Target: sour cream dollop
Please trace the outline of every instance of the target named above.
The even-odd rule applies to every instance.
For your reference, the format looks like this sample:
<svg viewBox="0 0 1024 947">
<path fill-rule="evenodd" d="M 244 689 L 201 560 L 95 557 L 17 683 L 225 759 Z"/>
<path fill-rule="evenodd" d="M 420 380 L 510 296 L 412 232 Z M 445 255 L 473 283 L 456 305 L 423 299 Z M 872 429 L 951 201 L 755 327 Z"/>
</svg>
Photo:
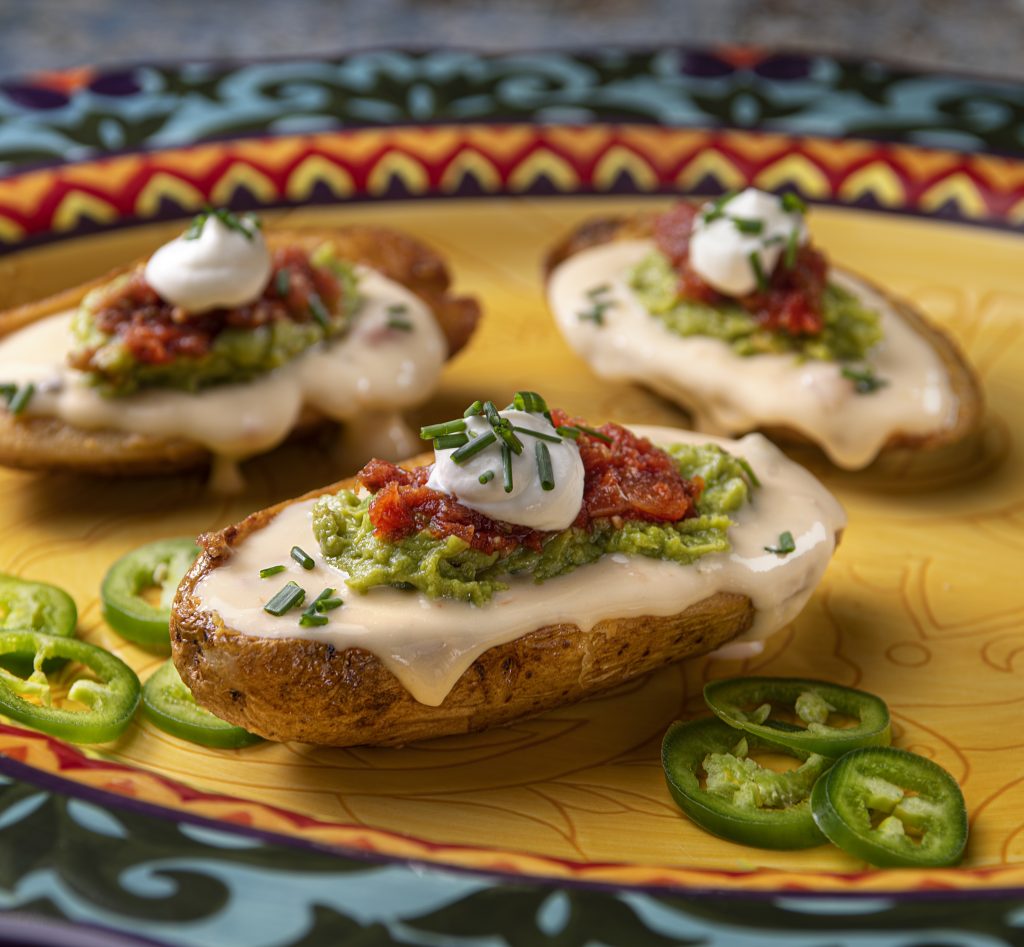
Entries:
<svg viewBox="0 0 1024 947">
<path fill-rule="evenodd" d="M 695 218 L 689 248 L 690 262 L 697 275 L 712 288 L 727 296 L 738 297 L 755 292 L 759 287 L 758 275 L 752 258 L 757 257 L 762 273 L 769 278 L 791 239 L 802 245 L 807 241 L 807 231 L 802 212 L 796 210 L 788 211 L 778 196 L 749 187 L 717 208 L 714 202 L 706 204 Z"/>
<path fill-rule="evenodd" d="M 560 443 L 541 441 L 527 434 L 519 433 L 524 449 L 520 455 L 512 455 L 513 490 L 507 494 L 504 489 L 501 453 L 498 444 L 492 445 L 460 465 L 451 459 L 454 449 L 436 450 L 434 464 L 427 486 L 456 498 L 464 505 L 494 519 L 539 530 L 565 530 L 574 522 L 582 506 L 584 485 L 584 469 L 578 448 L 572 440 L 563 438 Z M 498 413 L 516 426 L 557 437 L 554 428 L 545 416 L 508 408 Z M 550 456 L 554 483 L 553 490 L 543 490 L 538 470 L 536 444 L 544 442 Z M 491 425 L 484 416 L 468 417 L 466 432 L 472 439 L 492 431 Z M 494 473 L 488 480 L 487 471 Z"/>
<path fill-rule="evenodd" d="M 271 258 L 261 232 L 251 219 L 241 219 L 240 224 L 244 231 L 227 226 L 218 216 L 211 214 L 203 222 L 198 236 L 191 236 L 189 231 L 159 248 L 145 266 L 145 277 L 150 286 L 166 301 L 191 313 L 197 314 L 219 307 L 236 307 L 257 299 L 266 286 L 271 274 Z"/>
</svg>

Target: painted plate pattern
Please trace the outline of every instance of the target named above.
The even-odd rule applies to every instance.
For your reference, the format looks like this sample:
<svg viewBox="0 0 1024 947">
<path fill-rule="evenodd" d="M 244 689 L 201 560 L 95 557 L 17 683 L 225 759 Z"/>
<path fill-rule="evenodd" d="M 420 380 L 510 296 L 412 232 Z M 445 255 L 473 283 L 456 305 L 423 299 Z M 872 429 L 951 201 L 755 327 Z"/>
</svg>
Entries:
<svg viewBox="0 0 1024 947">
<path fill-rule="evenodd" d="M 692 903 L 670 923 L 671 903 L 647 888 L 774 896 L 753 913 L 765 928 L 791 922 L 800 893 L 885 896 L 864 917 L 884 918 L 897 893 L 1024 891 L 1024 781 L 1014 761 L 1021 751 L 1021 544 L 1024 345 L 1019 231 L 1024 221 L 1024 162 L 1016 158 L 1024 97 L 1016 85 L 904 73 L 884 66 L 743 51 L 521 56 L 374 53 L 325 62 L 84 70 L 0 85 L 0 242 L 0 308 L 73 284 L 154 247 L 204 202 L 265 209 L 269 222 L 298 226 L 370 221 L 405 229 L 439 247 L 452 263 L 459 287 L 486 300 L 485 323 L 421 416 L 435 418 L 479 395 L 526 385 L 593 419 L 682 423 L 679 411 L 636 388 L 599 384 L 559 339 L 544 309 L 537 273 L 544 246 L 586 216 L 663 204 L 667 193 L 714 193 L 745 184 L 796 189 L 818 204 L 815 231 L 833 256 L 913 299 L 958 338 L 983 377 L 990 408 L 981 439 L 932 463 L 900 459 L 855 476 L 831 471 L 813 454 L 801 456 L 847 504 L 852 524 L 824 583 L 803 615 L 750 664 L 700 660 L 666 670 L 593 701 L 503 730 L 390 751 L 318 749 L 293 745 L 214 753 L 172 739 L 140 721 L 115 745 L 84 752 L 12 726 L 0 727 L 1 767 L 18 780 L 42 782 L 36 806 L 79 811 L 60 794 L 88 795 L 93 829 L 136 843 L 158 831 L 182 834 L 197 819 L 284 836 L 311 845 L 520 877 L 516 886 L 422 868 L 423 892 L 457 878 L 468 886 L 449 901 L 477 904 L 465 917 L 437 905 L 401 915 L 419 935 L 451 929 L 482 937 L 488 919 L 512 927 L 528 914 L 534 925 L 523 944 L 616 929 L 621 943 L 704 942 Z M 972 843 L 965 867 L 946 871 L 875 872 L 830 849 L 782 855 L 739 848 L 707 837 L 680 818 L 663 787 L 656 747 L 668 721 L 699 712 L 704 680 L 745 672 L 818 676 L 882 693 L 893 707 L 898 743 L 943 763 L 963 785 L 972 815 Z M 118 639 L 100 618 L 96 591 L 105 566 L 125 550 L 154 536 L 199 533 L 342 474 L 316 444 L 295 444 L 248 464 L 248 492 L 229 501 L 208 497 L 196 476 L 115 485 L 0 472 L 0 569 L 34 578 L 60 577 L 81 607 L 80 635 L 118 652 L 145 676 L 158 661 Z M 181 932 L 87 911 L 60 899 L 48 914 L 159 937 Z M 125 823 L 117 799 L 176 813 L 183 823 Z M 17 780 L 0 803 L 0 833 L 31 817 Z M 340 872 L 410 871 L 293 850 L 294 859 L 322 858 Z M 539 880 L 619 886 L 623 895 L 574 888 L 560 901 Z M 344 923 L 379 923 L 352 905 L 339 908 Z M 1008 910 L 989 933 L 1008 936 L 1017 916 Z M 3 905 L 12 910 L 33 902 L 18 896 Z"/>
</svg>

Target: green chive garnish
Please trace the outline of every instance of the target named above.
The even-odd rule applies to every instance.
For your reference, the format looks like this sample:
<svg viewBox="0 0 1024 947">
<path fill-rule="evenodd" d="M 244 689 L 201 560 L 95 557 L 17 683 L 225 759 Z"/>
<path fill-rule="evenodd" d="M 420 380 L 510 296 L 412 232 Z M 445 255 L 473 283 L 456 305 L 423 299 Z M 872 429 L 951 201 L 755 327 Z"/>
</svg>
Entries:
<svg viewBox="0 0 1024 947">
<path fill-rule="evenodd" d="M 330 324 L 330 316 L 327 310 L 319 296 L 312 295 L 309 300 L 309 309 L 314 318 L 322 327 L 327 328 Z"/>
<path fill-rule="evenodd" d="M 603 283 L 593 287 L 591 289 L 587 290 L 585 295 L 592 300 L 596 300 L 601 296 L 610 292 L 611 292 L 611 285 L 607 283 Z"/>
<path fill-rule="evenodd" d="M 554 489 L 555 483 L 549 450 L 546 444 L 542 441 L 538 441 L 535 446 L 536 459 L 542 490 L 546 491 L 550 491 Z"/>
<path fill-rule="evenodd" d="M 768 290 L 768 281 L 764 271 L 760 257 L 757 251 L 754 251 L 749 254 L 749 260 L 757 282 L 758 289 L 762 291 Z"/>
<path fill-rule="evenodd" d="M 263 606 L 265 611 L 276 616 L 280 616 L 295 607 L 301 604 L 305 597 L 305 590 L 299 586 L 294 581 L 290 581 Z"/>
<path fill-rule="evenodd" d="M 451 460 L 455 463 L 460 465 L 497 441 L 497 436 L 492 432 L 486 432 L 470 441 L 457 449 L 451 456 Z"/>
<path fill-rule="evenodd" d="M 807 211 L 807 204 L 795 193 L 791 192 L 787 192 L 781 195 L 782 208 L 789 213 L 794 213 L 805 214 Z"/>
<path fill-rule="evenodd" d="M 334 595 L 335 589 L 329 587 L 322 590 L 312 602 L 307 606 L 307 611 L 319 610 L 320 603 Z"/>
<path fill-rule="evenodd" d="M 266 578 L 280 573 L 286 570 L 284 565 L 277 564 L 272 566 L 261 569 L 259 573 L 260 578 Z"/>
<path fill-rule="evenodd" d="M 483 412 L 490 424 L 495 428 L 502 423 L 502 419 L 493 401 L 488 400 L 482 403 L 482 408 Z"/>
<path fill-rule="evenodd" d="M 4 384 L 0 384 L 0 397 L 2 397 L 8 405 L 16 393 L 17 391 L 17 386 L 12 383 L 6 383 Z"/>
<path fill-rule="evenodd" d="M 477 400 L 465 409 L 463 417 L 466 418 L 479 415 L 483 413 L 483 404 L 481 400 Z"/>
<path fill-rule="evenodd" d="M 306 570 L 312 570 L 315 566 L 315 562 L 312 557 L 307 554 L 304 550 L 297 546 L 293 546 L 290 552 L 290 557 Z"/>
<path fill-rule="evenodd" d="M 523 443 L 516 435 L 513 430 L 511 423 L 506 419 L 502 419 L 502 423 L 495 430 L 498 436 L 510 450 L 518 456 L 522 454 L 524 447 Z"/>
<path fill-rule="evenodd" d="M 544 398 L 536 392 L 528 391 L 517 391 L 514 395 L 512 406 L 515 409 L 531 413 L 545 414 L 548 410 L 548 406 Z"/>
<path fill-rule="evenodd" d="M 456 433 L 454 434 L 444 435 L 434 438 L 434 446 L 435 450 L 442 450 L 455 448 L 459 448 L 469 443 L 469 437 L 464 433 Z"/>
<path fill-rule="evenodd" d="M 582 433 L 579 428 L 571 426 L 563 426 L 565 425 L 556 427 L 556 432 L 563 437 L 578 441 Z"/>
<path fill-rule="evenodd" d="M 396 317 L 388 317 L 387 326 L 390 329 L 407 332 L 413 331 L 413 324 L 403 319 Z"/>
<path fill-rule="evenodd" d="M 595 301 L 590 309 L 580 311 L 576 314 L 581 321 L 591 321 L 600 326 L 604 324 L 604 314 L 613 305 L 610 300 L 600 299 Z"/>
<path fill-rule="evenodd" d="M 515 425 L 512 425 L 511 429 L 516 432 L 522 433 L 538 439 L 552 443 L 561 443 L 561 438 L 554 435 Z"/>
<path fill-rule="evenodd" d="M 316 610 L 319 612 L 325 612 L 335 609 L 344 605 L 344 601 L 341 597 L 331 597 L 324 598 L 319 600 L 316 606 Z"/>
<path fill-rule="evenodd" d="M 761 219 L 738 218 L 734 217 L 730 218 L 738 231 L 744 234 L 757 235 L 762 233 L 764 228 L 764 223 Z"/>
<path fill-rule="evenodd" d="M 17 416 L 24 412 L 35 393 L 35 387 L 34 383 L 29 383 L 18 388 L 10 399 L 8 405 L 11 414 Z"/>
<path fill-rule="evenodd" d="M 841 370 L 841 376 L 854 382 L 854 389 L 859 394 L 870 394 L 887 385 L 887 381 L 876 376 L 871 368 L 856 369 L 845 365 Z"/>
<path fill-rule="evenodd" d="M 709 210 L 705 211 L 702 216 L 704 223 L 709 224 L 723 216 L 725 207 L 736 195 L 736 191 L 730 191 L 720 196 L 711 202 L 711 206 Z"/>
<path fill-rule="evenodd" d="M 788 235 L 786 247 L 784 254 L 784 266 L 788 269 L 792 269 L 796 263 L 799 247 L 799 238 L 800 236 L 798 228 L 794 228 Z"/>
<path fill-rule="evenodd" d="M 778 538 L 778 545 L 774 547 L 768 546 L 764 547 L 765 551 L 779 555 L 786 555 L 795 551 L 796 545 L 793 537 L 791 531 L 783 531 Z"/>
<path fill-rule="evenodd" d="M 290 271 L 284 268 L 277 270 L 275 281 L 275 288 L 278 295 L 283 298 L 288 296 L 290 291 Z"/>
<path fill-rule="evenodd" d="M 761 483 L 754 471 L 752 467 L 746 459 L 742 457 L 735 458 L 746 474 L 752 486 L 756 488 L 760 487 Z"/>
<path fill-rule="evenodd" d="M 441 436 L 463 432 L 466 430 L 467 426 L 465 419 L 457 419 L 449 421 L 421 427 L 420 438 L 426 440 L 430 440 Z"/>
<path fill-rule="evenodd" d="M 482 484 L 486 484 L 493 480 L 495 476 L 495 472 L 492 470 L 488 470 L 479 476 L 478 481 Z"/>
<path fill-rule="evenodd" d="M 299 625 L 303 627 L 318 626 L 322 626 L 328 624 L 329 620 L 328 616 L 314 612 L 304 611 L 299 619 Z"/>
<path fill-rule="evenodd" d="M 507 443 L 501 444 L 501 451 L 503 474 L 503 485 L 505 493 L 511 493 L 513 489 L 512 453 Z"/>
<path fill-rule="evenodd" d="M 389 316 L 401 316 L 408 313 L 408 305 L 401 303 L 388 305 L 387 312 Z"/>
<path fill-rule="evenodd" d="M 596 429 L 582 425 L 577 425 L 578 430 L 609 444 L 613 443 L 613 438 L 610 436 Z"/>
</svg>

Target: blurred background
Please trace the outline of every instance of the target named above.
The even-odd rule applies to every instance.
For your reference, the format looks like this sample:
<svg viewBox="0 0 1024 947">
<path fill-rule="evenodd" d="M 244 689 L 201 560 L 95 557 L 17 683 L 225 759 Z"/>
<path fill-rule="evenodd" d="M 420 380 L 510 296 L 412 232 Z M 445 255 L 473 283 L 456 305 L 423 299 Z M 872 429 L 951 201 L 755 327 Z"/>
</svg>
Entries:
<svg viewBox="0 0 1024 947">
<path fill-rule="evenodd" d="M 555 47 L 612 44 L 751 44 L 876 57 L 910 64 L 1024 79 L 1024 0 L 693 0 L 318 0 L 0 0 L 0 77 L 90 63 L 103 64 L 158 58 L 210 58 L 272 55 L 289 57 L 378 46 L 461 46 L 488 49 Z"/>
</svg>

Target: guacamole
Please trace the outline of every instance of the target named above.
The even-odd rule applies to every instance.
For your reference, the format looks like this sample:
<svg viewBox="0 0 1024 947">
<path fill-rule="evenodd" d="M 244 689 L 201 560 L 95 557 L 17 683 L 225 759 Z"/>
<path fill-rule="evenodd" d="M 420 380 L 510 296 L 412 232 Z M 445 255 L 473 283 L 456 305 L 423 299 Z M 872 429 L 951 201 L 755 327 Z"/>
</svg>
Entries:
<svg viewBox="0 0 1024 947">
<path fill-rule="evenodd" d="M 348 574 L 347 585 L 361 593 L 380 586 L 416 589 L 430 597 L 457 599 L 481 605 L 505 587 L 510 576 L 531 576 L 538 584 L 592 562 L 611 552 L 665 559 L 686 565 L 709 553 L 729 551 L 729 516 L 747 501 L 749 488 L 743 463 L 715 446 L 674 445 L 667 448 L 685 478 L 703 477 L 706 486 L 697 505 L 698 517 L 673 523 L 627 521 L 615 526 L 610 519 L 595 521 L 591 530 L 573 528 L 552 534 L 539 551 L 523 546 L 506 555 L 477 551 L 457 537 L 438 538 L 426 530 L 392 544 L 376 537 L 368 512 L 371 499 L 347 490 L 320 498 L 313 507 L 313 530 L 326 559 Z"/>
<path fill-rule="evenodd" d="M 680 299 L 677 292 L 677 275 L 666 256 L 655 250 L 633 268 L 628 278 L 629 284 L 645 307 L 672 332 L 681 336 L 709 336 L 727 342 L 737 354 L 747 356 L 759 354 L 792 352 L 803 357 L 828 361 L 861 360 L 882 337 L 878 313 L 864 307 L 854 295 L 834 284 L 829 284 L 824 292 L 823 307 L 824 330 L 818 336 L 793 336 L 763 329 L 752 314 L 735 303 L 713 306 L 701 302 Z"/>
<path fill-rule="evenodd" d="M 70 357 L 71 365 L 83 368 L 88 379 L 105 396 L 121 396 L 146 388 L 170 388 L 194 391 L 214 385 L 248 381 L 288 362 L 317 343 L 344 333 L 358 304 L 357 276 L 351 264 L 339 258 L 330 244 L 324 244 L 311 255 L 311 263 L 330 270 L 338 279 L 341 289 L 338 305 L 323 318 L 304 321 L 283 318 L 250 328 L 223 328 L 216 332 L 205 351 L 199 355 L 178 354 L 173 359 L 148 362 L 136 358 L 117 332 L 107 333 L 97 324 L 98 306 L 122 289 L 129 293 L 131 281 L 139 279 L 136 274 L 126 274 L 87 294 L 73 317 L 71 328 L 74 344 Z"/>
</svg>

